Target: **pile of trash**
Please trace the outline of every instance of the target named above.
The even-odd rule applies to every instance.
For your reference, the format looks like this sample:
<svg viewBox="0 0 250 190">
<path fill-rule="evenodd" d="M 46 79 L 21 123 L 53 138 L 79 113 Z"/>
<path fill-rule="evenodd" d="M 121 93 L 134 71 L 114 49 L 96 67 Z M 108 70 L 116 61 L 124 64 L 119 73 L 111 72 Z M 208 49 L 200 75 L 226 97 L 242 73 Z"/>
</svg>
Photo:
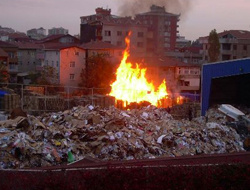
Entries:
<svg viewBox="0 0 250 190">
<path fill-rule="evenodd" d="M 84 107 L 80 106 L 71 109 L 56 113 L 49 113 L 36 117 L 28 114 L 27 117 L 19 116 L 14 119 L 0 121 L 0 168 L 32 168 L 66 164 L 89 157 L 101 160 L 117 160 L 148 159 L 160 157 L 173 157 L 187 155 L 225 153 L 244 151 L 243 144 L 240 137 L 234 129 L 226 126 L 221 121 L 221 115 L 215 111 L 206 119 L 202 117 L 195 118 L 191 121 L 183 119 L 181 120 L 175 120 L 166 110 L 150 106 L 141 109 L 127 110 L 120 110 L 114 107 L 106 108 L 105 109 L 89 105 Z"/>
</svg>

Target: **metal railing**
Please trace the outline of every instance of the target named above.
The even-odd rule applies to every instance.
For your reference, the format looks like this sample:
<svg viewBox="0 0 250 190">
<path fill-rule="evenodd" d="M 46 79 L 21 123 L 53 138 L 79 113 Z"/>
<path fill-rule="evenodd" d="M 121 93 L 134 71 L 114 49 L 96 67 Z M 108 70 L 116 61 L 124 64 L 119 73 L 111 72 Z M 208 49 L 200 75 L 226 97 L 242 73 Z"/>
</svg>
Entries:
<svg viewBox="0 0 250 190">
<path fill-rule="evenodd" d="M 115 106 L 123 105 L 123 102 L 116 101 L 114 97 L 108 95 L 111 89 L 99 88 L 84 88 L 72 86 L 44 85 L 29 85 L 14 83 L 0 83 L 0 111 L 8 112 L 9 113 L 15 108 L 19 107 L 31 114 L 40 114 L 44 112 L 55 112 L 67 110 L 79 105 L 83 106 L 90 105 L 104 107 Z M 167 106 L 174 104 L 174 100 L 181 94 L 171 94 L 170 101 L 166 102 L 165 99 L 162 103 Z M 192 97 L 190 101 L 200 101 L 196 99 L 192 100 Z"/>
<path fill-rule="evenodd" d="M 62 111 L 68 109 L 70 109 L 75 106 L 82 105 L 84 106 L 89 104 L 94 105 L 99 105 L 104 107 L 114 105 L 115 101 L 113 97 L 108 96 L 109 89 L 91 88 L 85 88 L 70 86 L 64 86 L 49 85 L 29 85 L 13 83 L 0 83 L 0 111 L 10 112 L 13 108 L 20 107 L 30 113 L 36 112 L 40 113 L 43 112 Z"/>
</svg>

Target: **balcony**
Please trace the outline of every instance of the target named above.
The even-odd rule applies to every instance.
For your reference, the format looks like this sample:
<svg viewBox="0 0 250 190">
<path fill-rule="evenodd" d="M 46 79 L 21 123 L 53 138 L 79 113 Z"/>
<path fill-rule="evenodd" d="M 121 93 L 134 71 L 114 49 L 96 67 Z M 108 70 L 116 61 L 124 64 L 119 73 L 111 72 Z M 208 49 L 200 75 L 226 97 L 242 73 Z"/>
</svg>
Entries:
<svg viewBox="0 0 250 190">
<path fill-rule="evenodd" d="M 238 43 L 238 40 L 237 39 L 227 38 L 220 38 L 219 41 L 221 43 Z"/>
<path fill-rule="evenodd" d="M 232 50 L 223 50 L 222 48 L 221 53 L 221 54 L 225 54 L 230 55 L 232 54 Z"/>
</svg>

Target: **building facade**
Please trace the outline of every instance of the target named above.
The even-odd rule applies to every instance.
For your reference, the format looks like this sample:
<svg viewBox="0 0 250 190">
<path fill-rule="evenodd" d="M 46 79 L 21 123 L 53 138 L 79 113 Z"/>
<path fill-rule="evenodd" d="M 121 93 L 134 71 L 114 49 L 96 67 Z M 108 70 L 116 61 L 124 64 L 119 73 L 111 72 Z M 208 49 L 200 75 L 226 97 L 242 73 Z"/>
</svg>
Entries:
<svg viewBox="0 0 250 190">
<path fill-rule="evenodd" d="M 121 46 L 125 46 L 124 38 L 128 35 L 129 31 L 133 32 L 132 33 L 131 38 L 131 56 L 156 56 L 154 55 L 166 56 L 165 52 L 172 51 L 175 49 L 177 33 L 178 23 L 180 15 L 176 15 L 171 13 L 166 12 L 164 7 L 152 5 L 149 12 L 137 14 L 133 20 L 131 17 L 121 17 L 112 15 L 110 9 L 96 8 L 96 15 L 85 16 L 81 17 L 81 25 L 80 36 L 81 42 L 86 43 L 92 40 L 96 41 L 97 40 L 107 42 L 116 45 Z"/>
<path fill-rule="evenodd" d="M 46 30 L 44 28 L 40 27 L 41 28 L 35 29 L 36 28 L 28 30 L 27 32 L 27 36 L 33 39 L 35 39 L 39 40 L 46 37 Z"/>
<path fill-rule="evenodd" d="M 48 36 L 53 35 L 62 34 L 66 35 L 70 32 L 69 31 L 68 29 L 65 29 L 61 27 L 57 28 L 53 27 L 52 29 L 48 29 Z"/>
<path fill-rule="evenodd" d="M 153 51 L 158 55 L 165 55 L 165 53 L 170 51 L 174 51 L 176 46 L 176 41 L 178 32 L 177 27 L 178 29 L 178 23 L 180 15 L 169 13 L 165 11 L 165 7 L 155 6 L 157 5 L 153 5 L 150 7 L 150 11 L 145 13 L 137 14 L 135 20 L 139 21 L 143 23 L 148 26 L 148 31 L 153 33 L 153 37 L 148 39 L 147 40 L 148 47 L 147 50 L 149 52 Z"/>
<path fill-rule="evenodd" d="M 111 14 L 111 9 L 96 8 L 96 14 L 88 16 L 81 17 L 81 25 L 80 38 L 82 43 L 87 43 L 93 41 L 100 41 L 112 44 L 113 45 L 124 48 L 126 46 L 125 42 L 125 38 L 131 32 L 130 40 L 131 56 L 136 56 L 141 57 L 145 56 L 147 44 L 147 27 L 140 22 L 134 20 L 130 17 L 122 17 L 116 16 Z"/>
<path fill-rule="evenodd" d="M 218 32 L 220 47 L 220 53 L 218 62 L 219 61 L 223 61 L 236 59 L 240 59 L 250 57 L 250 31 L 238 30 L 228 30 L 230 31 L 226 31 L 219 33 Z M 203 47 L 202 56 L 203 54 L 203 60 L 204 64 L 209 62 L 208 49 L 209 49 L 208 36 L 204 37 L 200 37 L 199 40 Z"/>
</svg>

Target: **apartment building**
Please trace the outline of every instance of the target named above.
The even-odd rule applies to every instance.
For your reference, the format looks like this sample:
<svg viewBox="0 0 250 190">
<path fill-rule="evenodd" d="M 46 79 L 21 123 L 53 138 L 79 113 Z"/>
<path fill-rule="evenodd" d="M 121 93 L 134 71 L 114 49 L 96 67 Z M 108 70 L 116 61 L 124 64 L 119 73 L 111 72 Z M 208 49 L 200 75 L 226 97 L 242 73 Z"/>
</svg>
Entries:
<svg viewBox="0 0 250 190">
<path fill-rule="evenodd" d="M 122 60 L 122 56 L 123 48 L 118 46 L 113 45 L 109 43 L 100 41 L 92 41 L 88 43 L 83 43 L 81 46 L 82 48 L 86 50 L 86 58 L 97 55 L 98 54 L 104 55 L 107 60 L 114 64 L 118 64 Z"/>
<path fill-rule="evenodd" d="M 41 63 L 38 57 L 38 51 L 44 47 L 42 45 L 30 42 L 17 42 L 14 44 L 18 46 L 17 56 L 18 60 L 18 72 L 34 73 L 39 72 L 42 70 L 41 65 Z"/>
<path fill-rule="evenodd" d="M 81 32 L 80 30 L 81 42 L 85 43 L 94 40 L 104 41 L 110 43 L 114 45 L 123 46 L 125 45 L 124 39 L 130 30 L 132 32 L 131 41 L 131 56 L 136 56 L 142 57 L 146 55 L 149 56 L 153 56 L 158 55 L 165 56 L 165 52 L 172 51 L 174 50 L 176 42 L 178 23 L 180 15 L 176 15 L 165 11 L 165 7 L 161 7 L 154 5 L 152 5 L 149 12 L 138 14 L 132 20 L 132 17 L 121 17 L 111 14 L 111 9 L 107 9 L 99 8 L 96 9 L 96 14 L 88 16 L 83 16 L 79 19 L 81 19 Z"/>
<path fill-rule="evenodd" d="M 49 44 L 44 44 L 44 47 L 43 52 L 40 52 L 39 55 L 41 59 L 41 66 L 44 67 L 48 66 L 54 68 L 54 69 L 56 73 L 56 77 L 49 79 L 54 83 L 55 83 L 59 84 L 63 86 L 78 86 L 81 80 L 80 74 L 85 67 L 86 59 L 85 60 L 86 53 L 84 49 L 80 47 L 74 45 L 70 46 L 68 45 L 66 46 L 62 44 L 51 44 L 47 43 Z"/>
<path fill-rule="evenodd" d="M 178 32 L 177 27 L 178 29 L 178 23 L 180 15 L 173 14 L 168 12 L 166 12 L 165 7 L 155 6 L 157 5 L 152 5 L 149 12 L 138 14 L 136 15 L 135 20 L 138 21 L 142 22 L 143 24 L 147 25 L 148 29 L 148 32 L 152 32 L 153 37 L 148 39 L 147 40 L 147 52 L 155 52 L 155 54 L 163 56 L 166 52 L 173 51 L 175 51 L 174 50 L 176 46 L 176 41 Z"/>
<path fill-rule="evenodd" d="M 219 33 L 218 32 L 220 46 L 220 50 L 219 61 L 223 61 L 228 60 L 245 58 L 250 57 L 250 31 L 240 30 L 229 30 Z M 208 36 L 204 37 L 199 37 L 199 41 L 203 46 L 202 54 L 203 56 L 203 62 L 205 63 L 209 62 L 208 49 L 209 49 Z"/>
<path fill-rule="evenodd" d="M 48 36 L 53 35 L 63 34 L 66 35 L 69 33 L 69 30 L 62 27 L 57 28 L 53 27 L 52 29 L 48 29 Z"/>
<path fill-rule="evenodd" d="M 36 28 L 28 30 L 27 32 L 27 36 L 33 39 L 35 39 L 39 40 L 46 37 L 46 30 L 44 28 L 40 27 L 41 28 L 35 29 Z"/>
<path fill-rule="evenodd" d="M 125 48 L 125 38 L 131 31 L 131 42 L 130 46 L 131 50 L 131 56 L 136 56 L 141 57 L 145 56 L 147 44 L 146 45 L 147 33 L 147 27 L 140 22 L 134 20 L 130 17 L 122 17 L 116 16 L 111 14 L 111 9 L 96 8 L 96 14 L 88 16 L 83 16 L 79 19 L 81 19 L 81 23 L 80 38 L 82 43 L 87 43 L 93 41 L 102 41 L 117 46 Z"/>
</svg>

